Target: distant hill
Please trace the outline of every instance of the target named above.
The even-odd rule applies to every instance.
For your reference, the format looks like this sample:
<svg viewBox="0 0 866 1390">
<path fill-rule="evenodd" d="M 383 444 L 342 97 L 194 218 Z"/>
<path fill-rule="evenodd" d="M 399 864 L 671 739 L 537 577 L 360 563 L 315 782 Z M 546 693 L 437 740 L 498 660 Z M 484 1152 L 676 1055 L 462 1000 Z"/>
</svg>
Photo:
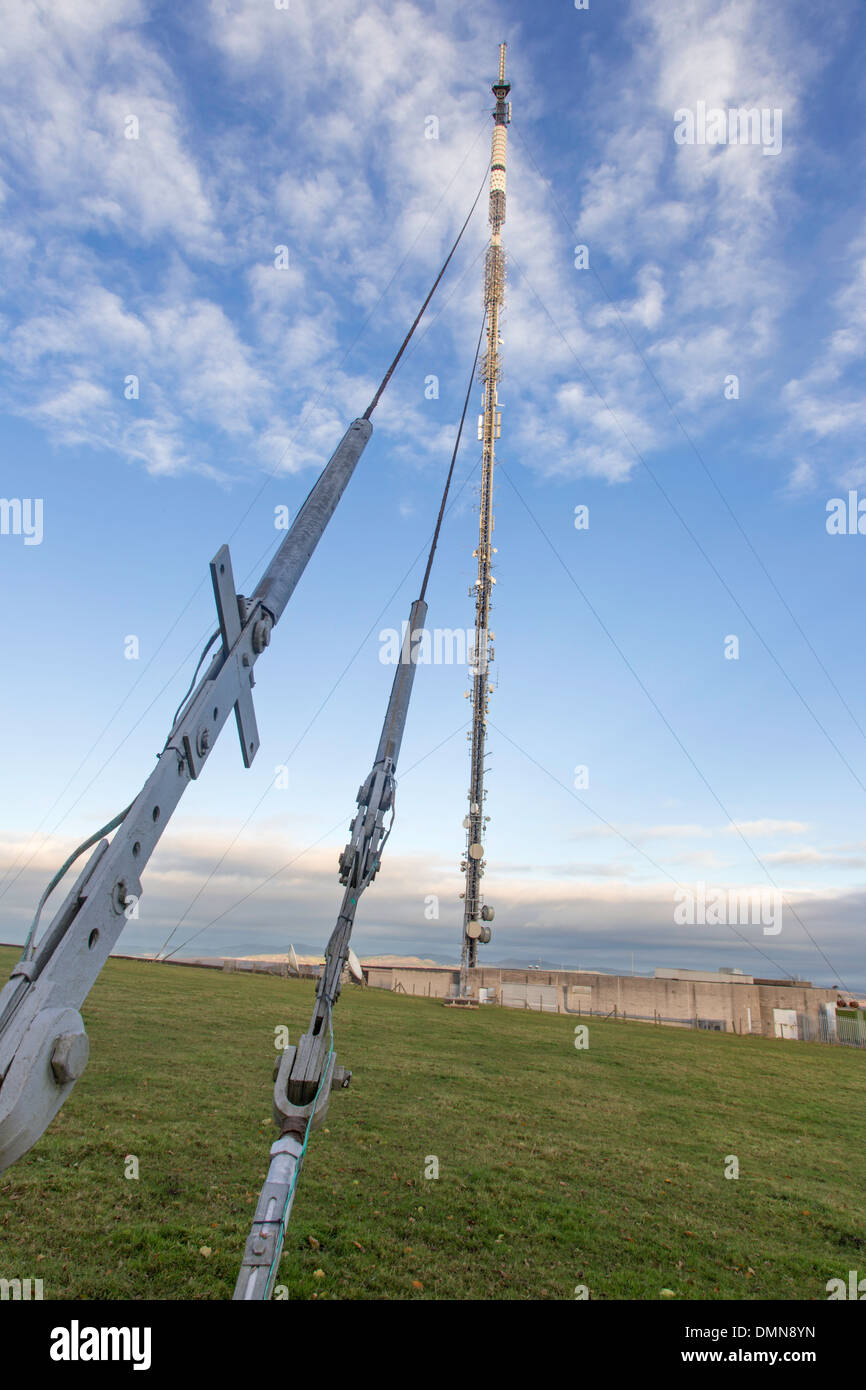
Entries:
<svg viewBox="0 0 866 1390">
<path fill-rule="evenodd" d="M 435 967 L 443 964 L 443 962 L 428 958 L 388 954 L 360 957 L 362 964 L 380 966 Z M 232 957 L 239 960 L 273 962 L 284 962 L 288 960 L 287 952 Z M 296 957 L 301 964 L 317 964 L 323 961 L 323 952 L 306 952 L 296 947 Z M 458 968 L 456 964 L 451 968 Z M 450 965 L 450 961 L 444 963 Z"/>
<path fill-rule="evenodd" d="M 536 968 L 547 971 L 572 970 L 577 967 L 569 963 L 547 961 L 542 959 L 541 961 L 537 958 L 508 958 L 495 962 L 495 968 L 518 969 L 524 969 Z"/>
<path fill-rule="evenodd" d="M 459 968 L 459 962 L 446 961 L 429 958 L 422 958 L 415 956 L 405 956 L 384 954 L 372 956 L 361 956 L 362 964 L 385 966 L 438 967 L 445 966 L 449 968 Z"/>
</svg>

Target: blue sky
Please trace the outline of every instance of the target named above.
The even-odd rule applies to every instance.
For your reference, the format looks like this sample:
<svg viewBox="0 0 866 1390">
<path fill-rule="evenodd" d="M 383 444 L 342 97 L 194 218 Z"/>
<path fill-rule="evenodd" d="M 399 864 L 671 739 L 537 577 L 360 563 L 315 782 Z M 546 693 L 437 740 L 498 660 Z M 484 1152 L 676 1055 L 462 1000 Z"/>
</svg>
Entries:
<svg viewBox="0 0 866 1390">
<path fill-rule="evenodd" d="M 509 154 L 502 436 L 496 498 L 495 693 L 491 702 L 486 895 L 498 913 L 487 959 L 535 958 L 614 969 L 720 965 L 866 988 L 861 941 L 866 881 L 866 719 L 861 604 L 864 536 L 827 534 L 827 502 L 866 487 L 862 356 L 866 327 L 863 8 L 842 0 L 816 24 L 789 4 L 676 0 L 664 5 L 452 3 L 232 0 L 182 7 L 130 0 L 58 0 L 50 7 L 3 5 L 0 362 L 4 498 L 43 500 L 42 543 L 2 534 L 5 761 L 0 846 L 0 938 L 22 940 L 40 889 L 71 847 L 130 800 L 149 771 L 214 618 L 207 561 L 228 540 L 240 589 L 250 592 L 275 542 L 274 508 L 296 509 L 351 418 L 362 413 L 472 201 L 487 166 L 498 42 L 507 40 L 513 107 Z M 325 942 L 338 901 L 336 866 L 357 791 L 374 753 L 392 671 L 380 658 L 382 630 L 399 626 L 416 594 L 480 323 L 485 199 L 374 421 L 374 439 L 256 674 L 261 754 L 246 773 L 230 728 L 164 835 L 122 945 L 141 952 L 196 936 L 195 951 L 250 953 Z M 357 950 L 457 957 L 467 774 L 465 667 L 443 664 L 420 667 L 403 753 L 396 828 L 355 930 Z M 431 627 L 470 627 L 478 454 L 470 427 L 429 594 Z M 773 881 L 785 897 L 782 932 L 674 923 L 676 885 L 754 892 Z M 675 113 L 698 106 L 781 111 L 782 146 L 676 144 Z M 589 767 L 589 787 L 573 789 L 575 766 Z M 574 529 L 576 506 L 589 507 L 589 529 Z M 575 246 L 589 247 L 589 268 L 575 268 Z"/>
</svg>

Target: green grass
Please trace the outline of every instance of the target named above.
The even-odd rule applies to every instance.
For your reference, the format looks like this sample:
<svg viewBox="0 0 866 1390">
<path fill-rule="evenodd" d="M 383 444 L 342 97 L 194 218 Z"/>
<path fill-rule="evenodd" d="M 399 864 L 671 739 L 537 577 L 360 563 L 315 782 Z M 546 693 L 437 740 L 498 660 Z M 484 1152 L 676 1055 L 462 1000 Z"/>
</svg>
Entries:
<svg viewBox="0 0 866 1390">
<path fill-rule="evenodd" d="M 465 1013 L 429 1001 L 347 986 L 335 1014 L 337 1059 L 354 1071 L 352 1087 L 333 1095 L 326 1128 L 312 1134 L 278 1276 L 291 1298 L 572 1299 L 576 1284 L 587 1284 L 592 1298 L 657 1299 L 666 1288 L 680 1299 L 824 1299 L 826 1280 L 866 1266 L 861 1214 L 866 1175 L 866 1057 L 861 1051 L 592 1019 L 587 1051 L 574 1049 L 574 1018 L 487 1008 Z M 0 1277 L 42 1277 L 45 1298 L 230 1299 L 274 1132 L 269 1115 L 275 1027 L 285 1023 L 294 1042 L 307 1023 L 314 995 L 308 982 L 110 961 L 84 1007 L 92 1061 L 40 1144 L 0 1178 Z M 139 1180 L 123 1176 L 128 1153 L 139 1158 Z M 727 1155 L 739 1157 L 739 1179 L 724 1178 Z M 428 1155 L 439 1158 L 439 1180 L 423 1177 Z M 0 949 L 0 979 L 17 953 Z"/>
</svg>

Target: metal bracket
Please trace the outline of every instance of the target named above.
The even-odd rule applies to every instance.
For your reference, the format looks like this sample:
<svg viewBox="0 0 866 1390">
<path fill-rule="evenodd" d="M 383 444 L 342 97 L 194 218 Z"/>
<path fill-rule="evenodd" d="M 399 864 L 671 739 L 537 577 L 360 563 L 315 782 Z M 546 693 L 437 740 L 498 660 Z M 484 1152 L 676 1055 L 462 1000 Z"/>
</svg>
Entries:
<svg viewBox="0 0 866 1390">
<path fill-rule="evenodd" d="M 322 1126 L 326 1117 L 336 1064 L 336 1054 L 332 1053 L 316 1082 L 310 1083 L 315 1091 L 310 1102 L 299 1104 L 294 1103 L 288 1099 L 292 1081 L 292 1073 L 297 1058 L 301 1066 L 305 1052 L 303 1037 L 298 1048 L 291 1046 L 284 1050 L 279 1062 L 274 1088 L 273 1105 L 274 1122 L 281 1131 L 286 1132 L 287 1124 L 298 1131 L 302 1137 L 308 1128 L 314 1131 Z M 306 1070 L 300 1081 L 307 1081 Z M 302 1085 L 299 1089 L 308 1089 L 308 1085 Z M 341 1070 L 340 1085 L 344 1084 Z"/>
<path fill-rule="evenodd" d="M 50 1008 L 39 1012 L 25 1033 L 2 1082 L 3 1106 L 0 1116 L 0 1172 L 23 1155 L 52 1120 L 85 1068 L 90 1049 L 82 1019 L 77 1010 L 69 1008 Z"/>
<path fill-rule="evenodd" d="M 252 696 L 253 674 L 249 654 L 233 651 L 248 615 L 241 612 L 241 604 L 246 611 L 247 601 L 236 593 L 229 548 L 224 544 L 210 563 L 210 569 L 221 634 L 223 664 L 230 660 L 236 663 L 236 697 L 234 709 L 244 766 L 250 767 L 259 747 L 259 737 Z M 212 729 L 205 710 L 205 717 L 193 734 L 184 734 L 184 749 L 191 777 L 197 778 L 216 737 L 217 729 Z M 214 723 L 218 718 L 218 707 L 213 714 Z"/>
</svg>

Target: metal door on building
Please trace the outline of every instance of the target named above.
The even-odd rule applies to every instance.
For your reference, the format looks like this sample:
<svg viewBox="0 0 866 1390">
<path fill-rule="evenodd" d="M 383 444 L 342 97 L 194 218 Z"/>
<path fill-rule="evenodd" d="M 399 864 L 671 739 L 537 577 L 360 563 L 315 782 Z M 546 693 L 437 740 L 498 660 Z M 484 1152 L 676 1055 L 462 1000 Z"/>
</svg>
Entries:
<svg viewBox="0 0 866 1390">
<path fill-rule="evenodd" d="M 773 1012 L 774 1018 L 774 1035 L 779 1038 L 798 1039 L 797 1010 L 775 1008 Z"/>
</svg>

